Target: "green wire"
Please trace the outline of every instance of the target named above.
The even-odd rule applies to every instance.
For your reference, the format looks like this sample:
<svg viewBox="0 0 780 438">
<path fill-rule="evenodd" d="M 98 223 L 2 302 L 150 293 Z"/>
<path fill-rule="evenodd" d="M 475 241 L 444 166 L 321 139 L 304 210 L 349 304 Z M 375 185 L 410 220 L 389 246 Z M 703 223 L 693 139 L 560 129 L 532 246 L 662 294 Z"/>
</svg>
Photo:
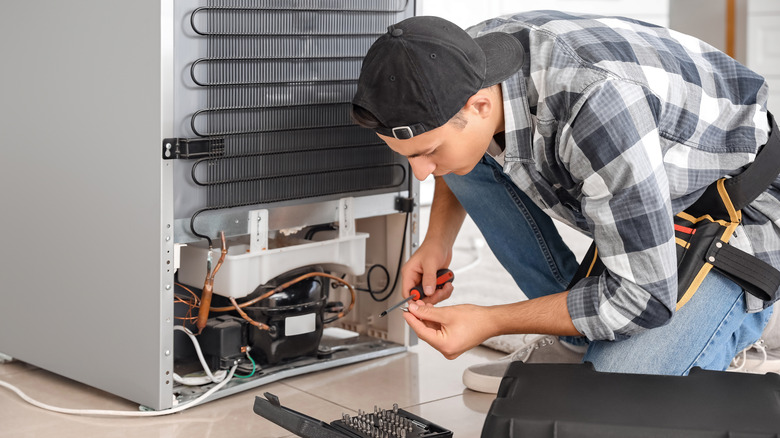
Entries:
<svg viewBox="0 0 780 438">
<path fill-rule="evenodd" d="M 248 375 L 239 375 L 234 373 L 234 377 L 241 378 L 248 378 L 252 377 L 255 373 L 256 371 L 256 364 L 251 355 L 247 353 L 247 358 L 251 361 L 252 365 L 252 372 Z"/>
</svg>

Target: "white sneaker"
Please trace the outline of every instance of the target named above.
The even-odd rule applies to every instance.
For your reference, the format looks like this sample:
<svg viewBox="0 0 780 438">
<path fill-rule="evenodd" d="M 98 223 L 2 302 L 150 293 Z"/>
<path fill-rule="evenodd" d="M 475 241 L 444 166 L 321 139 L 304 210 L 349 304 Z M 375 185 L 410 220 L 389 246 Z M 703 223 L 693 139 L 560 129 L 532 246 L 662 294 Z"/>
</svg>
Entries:
<svg viewBox="0 0 780 438">
<path fill-rule="evenodd" d="M 764 374 L 768 372 L 780 373 L 780 351 L 777 349 L 768 350 L 764 339 L 759 340 L 738 354 L 732 361 L 727 371 L 760 374 Z"/>
<path fill-rule="evenodd" d="M 501 381 L 510 363 L 517 360 L 527 363 L 581 363 L 587 347 L 580 347 L 561 342 L 557 337 L 548 335 L 525 335 L 523 340 L 524 344 L 515 352 L 503 358 L 490 362 L 473 365 L 465 370 L 463 376 L 463 384 L 472 390 L 487 393 L 497 393 Z"/>
</svg>

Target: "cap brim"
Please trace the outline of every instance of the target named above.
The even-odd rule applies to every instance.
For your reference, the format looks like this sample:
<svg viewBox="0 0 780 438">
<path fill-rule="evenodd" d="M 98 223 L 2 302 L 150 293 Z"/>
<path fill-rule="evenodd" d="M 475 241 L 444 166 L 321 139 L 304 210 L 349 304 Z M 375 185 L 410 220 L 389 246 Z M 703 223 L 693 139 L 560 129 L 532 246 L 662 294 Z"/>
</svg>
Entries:
<svg viewBox="0 0 780 438">
<path fill-rule="evenodd" d="M 523 64 L 524 58 L 524 49 L 521 43 L 514 37 L 509 34 L 501 32 L 492 32 L 473 39 L 478 44 L 485 54 L 486 60 L 486 70 L 483 88 L 485 88 L 502 82 L 520 70 Z"/>
</svg>

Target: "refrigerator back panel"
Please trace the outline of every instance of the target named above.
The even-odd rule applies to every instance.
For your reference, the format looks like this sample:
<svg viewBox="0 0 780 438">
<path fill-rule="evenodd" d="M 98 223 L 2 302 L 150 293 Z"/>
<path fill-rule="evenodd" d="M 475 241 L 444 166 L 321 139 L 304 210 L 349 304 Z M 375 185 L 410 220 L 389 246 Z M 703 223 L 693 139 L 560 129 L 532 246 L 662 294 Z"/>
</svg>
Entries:
<svg viewBox="0 0 780 438">
<path fill-rule="evenodd" d="M 318 200 L 405 190 L 408 177 L 405 160 L 387 148 L 372 131 L 355 126 L 349 115 L 350 103 L 355 91 L 363 56 L 371 45 L 392 24 L 414 14 L 414 3 L 405 0 L 257 1 L 221 0 L 186 0 L 177 2 L 176 57 L 177 86 L 175 104 L 176 137 L 203 140 L 207 147 L 198 159 L 176 160 L 175 173 L 176 195 L 175 218 L 187 218 L 201 211 L 284 202 L 303 203 Z"/>
</svg>

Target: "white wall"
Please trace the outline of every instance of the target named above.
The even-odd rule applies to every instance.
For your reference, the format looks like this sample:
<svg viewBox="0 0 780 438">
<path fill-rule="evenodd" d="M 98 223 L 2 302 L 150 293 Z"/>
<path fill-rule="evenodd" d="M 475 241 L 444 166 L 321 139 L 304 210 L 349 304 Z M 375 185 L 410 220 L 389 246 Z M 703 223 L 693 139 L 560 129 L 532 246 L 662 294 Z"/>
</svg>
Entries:
<svg viewBox="0 0 780 438">
<path fill-rule="evenodd" d="M 768 108 L 777 118 L 780 113 L 780 1 L 774 0 L 748 0 L 744 6 L 744 20 L 740 20 L 740 26 L 737 30 L 738 38 L 744 38 L 744 60 L 740 59 L 748 67 L 765 77 L 769 85 L 769 99 Z"/>
<path fill-rule="evenodd" d="M 543 0 L 491 0 L 487 1 L 469 0 L 418 0 L 417 15 L 431 15 L 443 17 L 465 28 L 486 19 L 501 15 L 529 10 L 548 9 L 595 14 L 624 16 L 641 20 L 668 27 L 669 19 L 669 0 Z"/>
<path fill-rule="evenodd" d="M 780 0 L 738 0 L 736 4 L 735 17 L 735 50 L 734 57 L 749 68 L 764 76 L 769 84 L 769 109 L 776 115 L 780 114 Z M 725 1 L 701 0 L 672 0 L 670 11 L 670 28 L 695 36 L 722 50 L 726 49 L 727 14 Z"/>
</svg>

